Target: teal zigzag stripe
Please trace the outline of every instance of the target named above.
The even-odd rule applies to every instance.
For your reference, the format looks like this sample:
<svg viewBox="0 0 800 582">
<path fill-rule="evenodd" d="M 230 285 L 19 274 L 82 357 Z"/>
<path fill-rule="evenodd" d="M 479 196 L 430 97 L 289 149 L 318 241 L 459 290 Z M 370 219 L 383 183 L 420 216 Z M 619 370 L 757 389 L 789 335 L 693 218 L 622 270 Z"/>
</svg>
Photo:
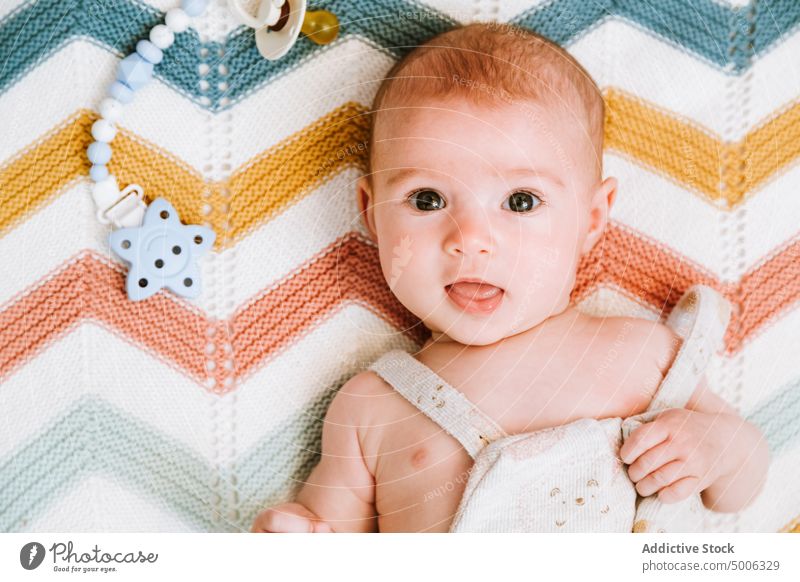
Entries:
<svg viewBox="0 0 800 582">
<path fill-rule="evenodd" d="M 761 428 L 767 440 L 771 453 L 776 455 L 796 444 L 797 437 L 800 432 L 800 377 L 782 387 L 766 401 L 760 404 L 746 416 L 747 420 L 755 424 Z"/>
<path fill-rule="evenodd" d="M 138 40 L 146 38 L 150 28 L 163 19 L 163 14 L 135 0 L 40 0 L 29 2 L 0 22 L 0 93 L 6 90 L 27 72 L 65 43 L 78 37 L 85 37 L 123 56 L 133 51 Z M 252 30 L 242 26 L 230 33 L 224 43 L 202 43 L 193 29 L 180 33 L 153 74 L 202 106 L 215 110 L 222 109 L 222 98 L 235 102 L 258 87 L 295 68 L 312 54 L 325 49 L 304 38 L 280 61 L 267 61 L 257 51 Z M 359 35 L 380 48 L 396 54 L 456 25 L 454 20 L 410 0 L 331 0 L 316 3 L 314 7 L 326 8 L 336 14 L 340 22 L 340 36 L 334 44 L 349 36 Z M 209 65 L 209 74 L 199 77 L 198 66 L 201 62 Z M 412 13 L 418 16 L 397 22 L 396 15 Z M 208 81 L 209 89 L 201 92 L 200 79 Z M 218 70 L 222 63 L 229 69 L 225 76 Z M 219 82 L 228 82 L 228 89 L 219 90 Z"/>
<path fill-rule="evenodd" d="M 48 428 L 0 463 L 0 531 L 13 531 L 21 529 L 73 485 L 88 474 L 99 472 L 132 484 L 166 503 L 172 510 L 193 522 L 195 526 L 207 529 L 211 524 L 204 521 L 211 495 L 208 472 L 202 461 L 181 445 L 168 439 L 92 396 L 87 396 L 78 400 L 71 409 Z"/>
<path fill-rule="evenodd" d="M 185 446 L 95 396 L 86 396 L 76 401 L 70 410 L 15 452 L 0 460 L 0 531 L 20 531 L 86 476 L 99 473 L 115 479 L 171 511 L 197 531 L 248 531 L 254 517 L 262 508 L 286 499 L 305 478 L 318 459 L 322 419 L 336 389 L 326 391 L 305 410 L 290 418 L 236 460 L 233 468 L 214 467 Z M 773 457 L 786 452 L 800 443 L 800 381 L 799 377 L 754 409 L 746 418 L 764 430 Z"/>
<path fill-rule="evenodd" d="M 516 18 L 513 22 L 540 32 L 563 45 L 570 44 L 611 15 L 616 15 L 690 52 L 714 66 L 740 75 L 751 65 L 753 56 L 763 53 L 800 23 L 800 4 L 794 0 L 762 0 L 742 8 L 726 7 L 712 0 L 662 0 L 658 2 L 639 0 L 598 0 L 588 3 L 578 0 L 556 0 L 533 8 Z M 77 37 L 86 37 L 122 55 L 132 52 L 138 39 L 145 38 L 149 29 L 163 18 L 163 14 L 135 0 L 31 0 L 0 21 L 0 92 L 6 91 L 12 84 L 65 43 Z M 252 31 L 243 26 L 229 34 L 224 43 L 201 43 L 193 29 L 177 35 L 176 42 L 156 69 L 159 78 L 202 106 L 215 111 L 228 106 L 223 97 L 233 103 L 264 84 L 291 70 L 318 51 L 329 50 L 302 38 L 287 56 L 276 62 L 265 61 L 256 50 Z M 340 20 L 342 38 L 356 35 L 396 57 L 438 33 L 456 26 L 454 19 L 412 0 L 321 0 L 313 6 L 333 11 Z M 201 91 L 197 65 L 202 62 L 209 64 L 208 91 Z M 218 70 L 219 63 L 229 68 L 226 76 Z M 219 82 L 230 81 L 227 89 L 219 89 Z M 751 16 L 755 33 L 748 33 Z"/>
<path fill-rule="evenodd" d="M 84 478 L 92 474 L 102 474 L 119 482 L 171 511 L 196 531 L 248 531 L 253 518 L 263 507 L 282 500 L 296 484 L 303 480 L 316 462 L 320 444 L 322 419 L 335 391 L 328 391 L 316 401 L 265 437 L 249 452 L 236 461 L 234 469 L 214 467 L 180 442 L 163 434 L 95 396 L 79 398 L 66 413 L 12 454 L 0 460 L 0 531 L 20 531 Z"/>
</svg>

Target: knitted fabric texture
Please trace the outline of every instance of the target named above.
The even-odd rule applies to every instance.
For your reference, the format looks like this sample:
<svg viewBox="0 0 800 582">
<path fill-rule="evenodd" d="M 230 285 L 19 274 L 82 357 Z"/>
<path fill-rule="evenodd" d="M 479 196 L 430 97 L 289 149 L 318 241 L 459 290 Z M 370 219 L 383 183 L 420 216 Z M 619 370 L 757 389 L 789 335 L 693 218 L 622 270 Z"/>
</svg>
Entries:
<svg viewBox="0 0 800 582">
<path fill-rule="evenodd" d="M 204 16 L 176 38 L 148 85 L 124 111 L 109 168 L 122 185 L 140 183 L 147 202 L 164 196 L 187 224 L 207 224 L 218 234 L 214 249 L 202 260 L 203 294 L 193 301 L 163 291 L 141 303 L 130 302 L 124 292 L 125 265 L 107 248 L 108 227 L 96 221 L 86 149 L 98 107 L 121 61 L 178 0 L 6 0 L 0 4 L 0 374 L 0 531 L 248 531 L 254 516 L 266 506 L 290 499 L 318 459 L 322 418 L 337 388 L 390 350 L 416 351 L 430 334 L 392 295 L 357 207 L 353 183 L 365 166 L 368 110 L 382 76 L 412 47 L 456 25 L 482 20 L 514 23 L 542 33 L 570 51 L 599 83 L 607 102 L 604 172 L 620 181 L 607 233 L 581 264 L 571 300 L 585 313 L 664 318 L 691 284 L 709 285 L 731 301 L 733 312 L 721 359 L 707 370 L 711 387 L 765 432 L 774 458 L 765 490 L 755 504 L 738 514 L 712 514 L 708 524 L 718 531 L 788 531 L 800 528 L 800 365 L 795 357 L 800 347 L 800 199 L 797 195 L 800 115 L 798 4 L 786 1 L 692 0 L 581 2 L 577 0 L 322 0 L 313 5 L 336 13 L 341 25 L 339 39 L 325 47 L 303 38 L 280 61 L 266 61 L 256 49 L 252 30 L 235 23 L 224 0 L 212 0 Z"/>
</svg>

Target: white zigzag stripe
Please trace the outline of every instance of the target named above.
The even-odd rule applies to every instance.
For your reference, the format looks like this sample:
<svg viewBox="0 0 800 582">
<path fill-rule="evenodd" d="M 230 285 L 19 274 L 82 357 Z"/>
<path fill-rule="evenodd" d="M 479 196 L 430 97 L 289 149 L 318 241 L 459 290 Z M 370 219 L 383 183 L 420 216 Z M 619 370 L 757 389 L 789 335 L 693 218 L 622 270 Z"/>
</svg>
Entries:
<svg viewBox="0 0 800 582">
<path fill-rule="evenodd" d="M 382 73 L 391 66 L 391 59 L 358 39 L 353 37 L 301 67 L 257 90 L 228 110 L 215 114 L 208 112 L 159 80 L 155 80 L 139 91 L 133 102 L 127 105 L 118 126 L 175 157 L 205 178 L 219 179 L 208 166 L 212 156 L 226 150 L 230 150 L 229 173 L 236 170 L 251 159 L 315 122 L 346 102 L 370 103 Z M 83 39 L 76 39 L 39 65 L 0 97 L 0 126 L 8 129 L 0 143 L 0 163 L 4 163 L 52 131 L 56 120 L 62 122 L 71 117 L 81 108 L 96 111 L 115 75 L 119 57 Z M 40 100 L 36 116 L 29 114 L 29 96 L 46 85 L 58 99 Z M 361 77 L 342 83 L 339 66 L 346 62 L 359 63 Z M 269 115 L 287 104 L 295 104 L 309 94 L 302 107 L 293 107 L 292 115 Z M 211 135 L 210 127 L 217 124 L 228 124 L 231 133 L 223 136 Z M 307 92 L 311 80 L 315 85 L 332 87 L 315 98 Z"/>
<path fill-rule="evenodd" d="M 235 391 L 222 396 L 209 392 L 167 360 L 115 329 L 86 320 L 45 346 L 33 360 L 16 369 L 3 382 L 0 418 L 0 458 L 12 453 L 70 410 L 77 399 L 92 394 L 164 435 L 180 442 L 209 464 L 218 461 L 224 444 L 216 438 L 230 431 L 238 456 L 243 455 L 261 439 L 322 396 L 325 390 L 338 388 L 349 376 L 362 371 L 383 352 L 396 347 L 413 350 L 412 342 L 375 313 L 360 304 L 344 306 L 264 362 L 260 363 L 243 378 Z M 363 334 L 382 339 L 368 344 L 352 343 L 352 338 Z M 234 421 L 229 427 L 219 415 L 220 410 L 231 410 Z M 96 354 L 92 359 L 76 361 L 75 354 Z M 331 345 L 341 346 L 331 351 Z"/>
<path fill-rule="evenodd" d="M 796 503 L 787 500 L 796 500 L 800 494 L 800 447 L 796 447 L 777 456 L 772 456 L 769 472 L 770 476 L 767 480 L 764 489 L 754 503 L 741 512 L 739 531 L 744 532 L 776 532 L 787 525 L 796 515 Z"/>
<path fill-rule="evenodd" d="M 230 148 L 229 172 L 349 101 L 369 107 L 381 77 L 394 60 L 364 40 L 353 36 L 297 69 L 261 87 L 227 110 L 214 116 L 158 80 L 149 84 L 126 109 L 119 126 L 170 153 L 207 178 L 217 178 L 207 166 L 213 153 Z M 692 56 L 617 19 L 611 19 L 568 48 L 583 63 L 601 87 L 612 86 L 638 95 L 655 105 L 714 133 L 718 137 L 729 134 L 725 108 L 719 106 L 718 96 L 726 94 L 727 76 Z M 81 108 L 96 110 L 115 74 L 119 57 L 83 39 L 76 39 L 36 67 L 0 97 L 0 125 L 10 128 L 0 143 L 0 159 L 6 162 L 53 129 L 53 120 L 66 120 Z M 779 110 L 792 104 L 800 90 L 800 75 L 785 74 L 785 65 L 800 48 L 800 29 L 758 60 L 752 69 L 752 87 L 769 86 L 771 91 L 751 90 L 747 113 L 751 123 L 737 124 L 736 131 L 747 132 L 762 124 Z M 296 103 L 307 91 L 310 78 L 318 86 L 335 88 L 303 103 L 292 115 L 265 115 L 280 103 Z M 604 61 L 615 58 L 605 47 L 609 38 L 619 38 L 637 49 L 626 50 L 626 68 L 613 73 Z M 44 85 L 60 98 L 39 100 L 37 115 L 28 115 L 26 96 Z M 674 78 L 695 79 L 700 92 L 674 91 Z M 341 67 L 348 62 L 359 63 L 359 74 L 347 83 L 341 83 Z M 231 133 L 211 142 L 210 123 L 228 124 Z"/>
<path fill-rule="evenodd" d="M 636 162 L 611 151 L 604 155 L 604 175 L 617 177 L 619 181 L 618 194 L 610 214 L 611 218 L 644 234 L 696 263 L 723 281 L 735 282 L 762 263 L 779 249 L 797 239 L 800 234 L 796 218 L 800 213 L 800 197 L 794 196 L 795 186 L 800 178 L 800 164 L 793 165 L 748 195 L 747 199 L 732 212 L 746 213 L 744 255 L 739 262 L 724 268 L 721 215 L 731 211 L 721 209 L 702 195 L 691 192 L 668 177 L 653 172 Z M 693 233 L 691 238 L 686 236 L 687 231 Z"/>
<path fill-rule="evenodd" d="M 55 496 L 53 504 L 45 512 L 30 523 L 23 531 L 34 532 L 171 532 L 190 533 L 194 531 L 196 526 L 184 522 L 180 516 L 114 479 L 98 474 L 93 474 L 74 484 L 64 496 Z"/>
<path fill-rule="evenodd" d="M 722 278 L 718 228 L 720 210 L 698 194 L 688 191 L 671 180 L 619 155 L 615 151 L 604 154 L 604 175 L 618 178 L 618 192 L 610 213 L 611 219 L 636 231 L 694 262 L 718 277 Z M 685 232 L 691 232 L 693 237 L 686 237 Z"/>
<path fill-rule="evenodd" d="M 618 177 L 620 184 L 618 196 L 611 212 L 611 219 L 646 235 L 701 266 L 722 280 L 734 281 L 763 261 L 778 248 L 798 236 L 793 218 L 800 212 L 800 199 L 789 195 L 797 168 L 779 178 L 775 185 L 746 202 L 748 216 L 744 263 L 732 266 L 727 280 L 723 275 L 718 220 L 719 210 L 674 184 L 613 154 L 605 156 L 607 175 Z M 349 232 L 355 231 L 367 236 L 363 222 L 357 219 L 354 184 L 359 171 L 351 167 L 342 172 L 239 240 L 234 247 L 200 259 L 205 290 L 196 300 L 184 300 L 225 319 L 249 301 Z M 107 248 L 108 228 L 96 221 L 87 182 L 80 182 L 57 197 L 51 203 L 0 238 L 0 252 L 14 278 L 0 278 L 0 305 L 4 305 L 82 250 L 91 249 L 117 263 L 123 262 Z M 224 303 L 218 301 L 209 290 L 213 284 L 224 286 L 228 294 Z M 304 245 L 288 244 L 299 230 L 306 232 Z M 689 239 L 683 235 L 688 220 L 696 237 Z M 324 213 L 325 220 L 308 219 Z"/>
<path fill-rule="evenodd" d="M 360 223 L 353 223 L 351 218 L 357 214 L 353 182 L 356 170 L 346 170 L 320 186 L 232 248 L 219 253 L 212 251 L 200 259 L 203 293 L 196 299 L 180 299 L 218 317 L 227 317 L 257 294 L 292 271 L 351 230 L 359 230 L 366 236 L 365 227 Z M 74 185 L 0 239 L 0 253 L 4 258 L 4 267 L 15 274 L 14 278 L 0 277 L 0 307 L 29 289 L 50 272 L 60 267 L 70 258 L 85 250 L 92 250 L 120 266 L 125 263 L 109 249 L 107 238 L 110 228 L 97 222 L 87 180 Z M 225 289 L 230 295 L 225 303 L 218 303 L 212 291 L 220 285 L 231 285 Z M 305 232 L 308 245 L 290 244 L 298 232 Z M 325 209 L 325 220 L 313 221 L 309 226 L 309 218 L 318 214 L 320 208 Z M 330 211 L 329 204 L 335 204 L 334 212 Z"/>
<path fill-rule="evenodd" d="M 415 349 L 412 341 L 372 311 L 359 304 L 344 306 L 329 319 L 321 323 L 246 377 L 236 392 L 237 412 L 237 426 L 236 441 L 240 454 L 244 454 L 258 443 L 263 436 L 275 430 L 292 415 L 304 411 L 311 415 L 309 404 L 324 396 L 324 391 L 337 389 L 351 377 L 364 370 L 383 353 L 395 347 L 411 351 Z M 368 336 L 371 342 L 354 342 L 353 337 Z"/>
<path fill-rule="evenodd" d="M 566 49 L 586 67 L 601 89 L 612 87 L 621 89 L 711 132 L 718 138 L 728 135 L 730 122 L 726 108 L 720 106 L 720 99 L 729 94 L 728 87 L 730 77 L 702 60 L 695 54 L 684 51 L 620 18 L 613 17 Z M 745 122 L 736 124 L 736 132 L 728 139 L 741 140 L 745 134 L 772 117 L 775 111 L 795 102 L 800 91 L 800 70 L 795 70 L 793 74 L 786 74 L 786 63 L 796 62 L 795 56 L 800 50 L 800 28 L 757 59 L 748 73 L 752 75 L 749 102 L 736 111 L 747 115 Z M 685 88 L 676 91 L 677 84 Z"/>
</svg>

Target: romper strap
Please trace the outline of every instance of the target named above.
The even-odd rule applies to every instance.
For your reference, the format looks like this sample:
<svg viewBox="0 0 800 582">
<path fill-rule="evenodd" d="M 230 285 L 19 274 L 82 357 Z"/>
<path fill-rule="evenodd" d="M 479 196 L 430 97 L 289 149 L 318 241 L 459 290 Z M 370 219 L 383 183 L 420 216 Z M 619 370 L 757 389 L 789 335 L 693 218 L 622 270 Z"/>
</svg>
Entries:
<svg viewBox="0 0 800 582">
<path fill-rule="evenodd" d="M 731 316 L 731 305 L 718 291 L 706 285 L 696 284 L 687 289 L 668 317 L 665 324 L 684 339 L 675 359 L 646 411 L 661 410 L 669 408 L 683 408 L 692 396 L 714 353 L 723 346 L 724 336 Z"/>
<path fill-rule="evenodd" d="M 405 351 L 396 349 L 384 354 L 368 368 L 376 373 L 412 404 L 459 442 L 473 459 L 484 446 L 497 439 L 507 435 L 497 423 L 479 409 L 461 392 L 453 387 L 427 366 Z"/>
</svg>

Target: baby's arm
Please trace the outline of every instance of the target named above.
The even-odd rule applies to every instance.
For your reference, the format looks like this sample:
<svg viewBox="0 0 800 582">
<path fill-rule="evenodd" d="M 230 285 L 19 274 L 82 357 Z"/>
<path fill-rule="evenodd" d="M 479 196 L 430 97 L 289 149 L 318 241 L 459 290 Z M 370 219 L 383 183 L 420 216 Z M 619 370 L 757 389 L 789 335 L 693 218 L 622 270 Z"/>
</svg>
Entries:
<svg viewBox="0 0 800 582">
<path fill-rule="evenodd" d="M 712 510 L 722 512 L 734 512 L 739 511 L 751 504 L 761 491 L 765 483 L 770 463 L 770 454 L 768 445 L 762 431 L 755 425 L 746 421 L 728 404 L 711 390 L 703 376 L 701 383 L 686 406 L 687 409 L 712 415 L 729 420 L 728 443 L 722 453 L 727 459 L 728 473 L 720 477 L 702 491 L 701 496 L 704 506 Z"/>
<path fill-rule="evenodd" d="M 359 437 L 359 431 L 365 428 L 363 420 L 368 407 L 371 403 L 368 397 L 370 374 L 362 373 L 350 379 L 340 390 L 331 404 L 325 418 L 322 435 L 322 457 L 298 494 L 295 503 L 288 503 L 269 508 L 256 517 L 251 532 L 365 532 L 378 530 L 374 502 L 374 479 L 363 459 Z"/>
<path fill-rule="evenodd" d="M 646 496 L 658 493 L 661 500 L 668 502 L 680 501 L 694 492 L 700 492 L 704 507 L 718 512 L 736 512 L 749 505 L 758 495 L 763 487 L 770 460 L 769 451 L 765 438 L 758 427 L 746 421 L 728 404 L 711 390 L 704 375 L 684 408 L 675 408 L 664 411 L 654 420 L 636 429 L 620 449 L 622 460 L 630 465 L 628 471 L 640 495 Z M 645 342 L 649 353 L 656 355 L 664 375 L 667 371 L 680 344 L 674 331 L 662 324 L 655 324 Z"/>
</svg>

